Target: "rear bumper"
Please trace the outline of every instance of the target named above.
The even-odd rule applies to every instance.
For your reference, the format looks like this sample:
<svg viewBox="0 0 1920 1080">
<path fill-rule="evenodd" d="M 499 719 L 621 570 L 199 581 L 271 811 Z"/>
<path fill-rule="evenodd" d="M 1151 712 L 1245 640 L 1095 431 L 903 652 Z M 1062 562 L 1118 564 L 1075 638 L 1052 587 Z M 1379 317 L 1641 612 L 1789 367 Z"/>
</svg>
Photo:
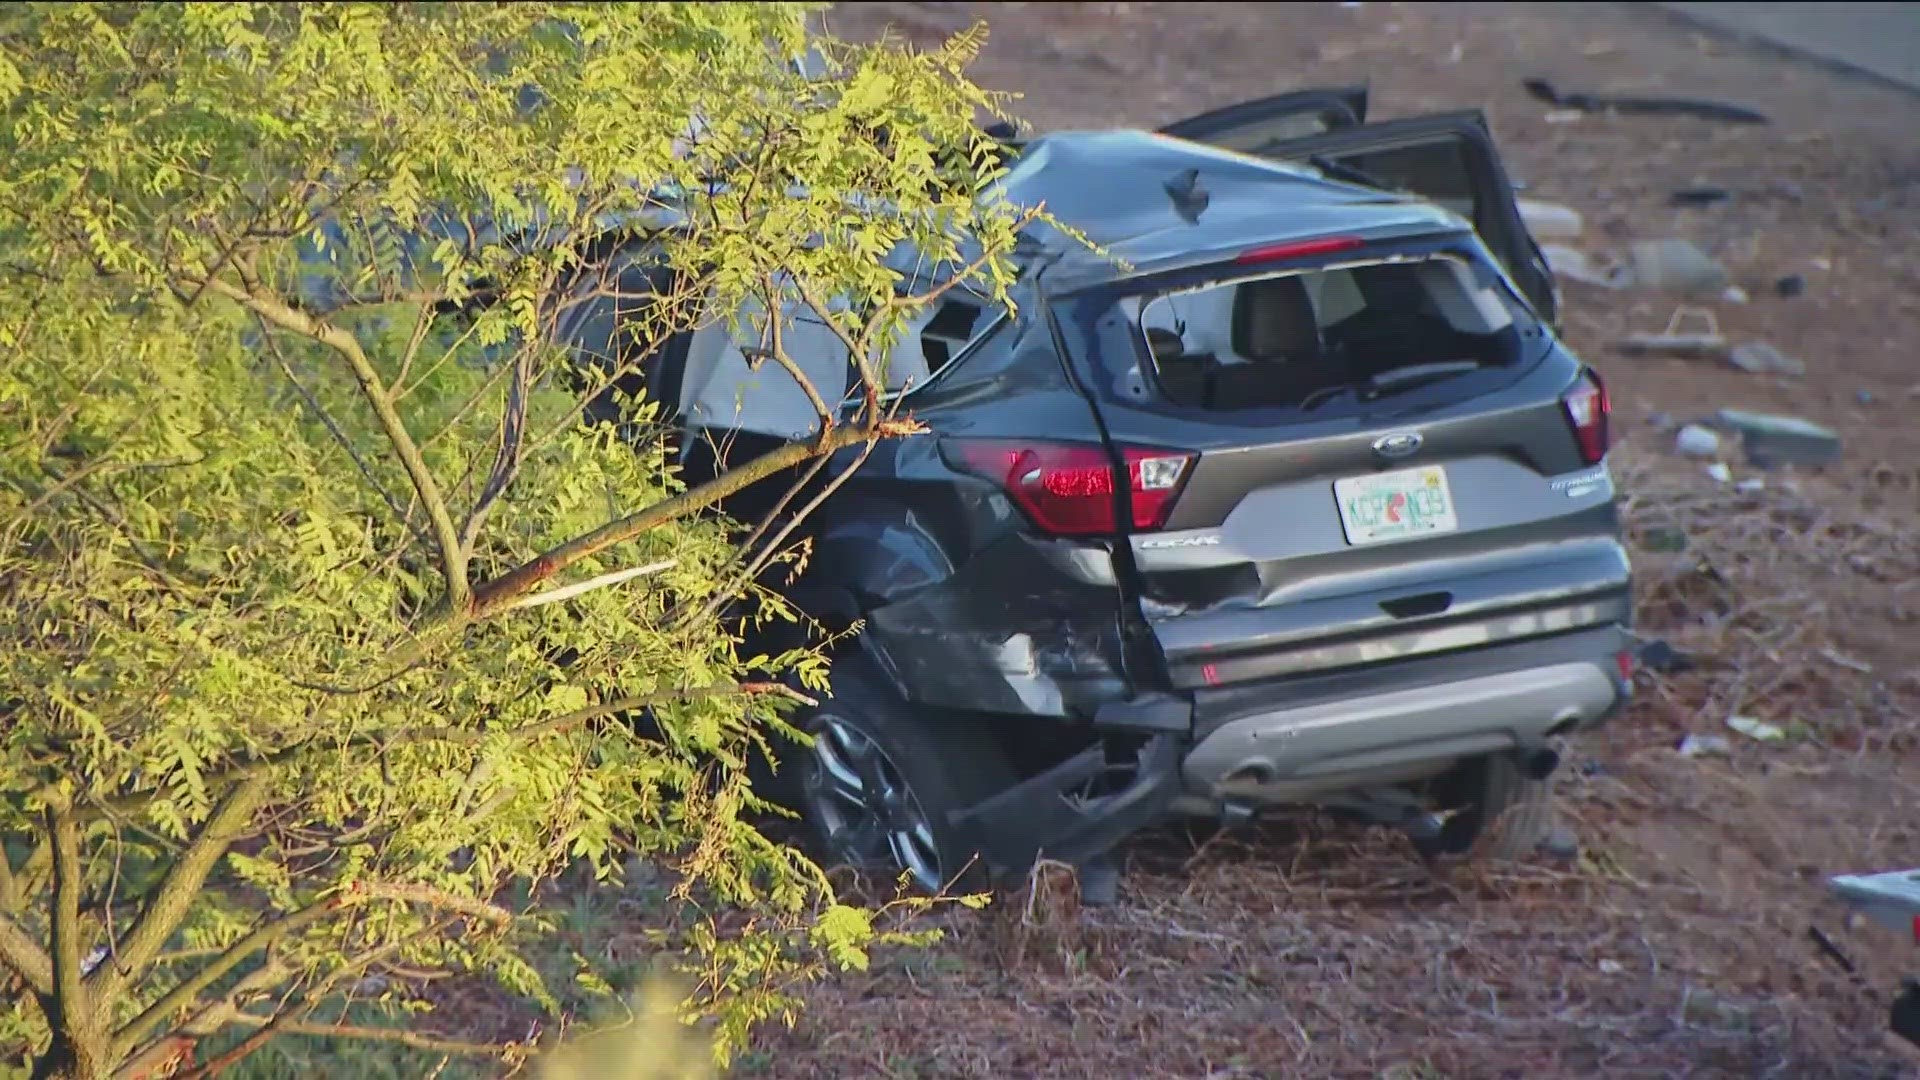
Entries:
<svg viewBox="0 0 1920 1080">
<path fill-rule="evenodd" d="M 1183 760 L 1182 775 L 1187 794 L 1209 799 L 1278 802 L 1304 801 L 1363 784 L 1402 781 L 1437 772 L 1456 761 L 1479 755 L 1541 745 L 1552 737 L 1596 724 L 1611 714 L 1626 695 L 1616 659 L 1605 657 L 1554 664 L 1263 712 L 1230 721 L 1203 738 Z"/>
<path fill-rule="evenodd" d="M 1094 800 L 1073 795 L 1109 767 L 1104 747 L 1098 745 L 952 817 L 994 868 L 1025 868 L 1039 855 L 1073 863 L 1102 853 L 1127 835 L 1174 812 L 1215 810 L 1227 804 L 1307 802 L 1373 785 L 1413 780 L 1440 772 L 1463 758 L 1541 745 L 1551 737 L 1594 726 L 1615 713 L 1631 693 L 1618 658 L 1630 645 L 1624 629 L 1615 626 L 1482 650 L 1195 695 L 1191 700 L 1172 694 L 1144 697 L 1102 712 L 1094 727 L 1133 735 L 1141 744 L 1124 787 Z"/>
</svg>

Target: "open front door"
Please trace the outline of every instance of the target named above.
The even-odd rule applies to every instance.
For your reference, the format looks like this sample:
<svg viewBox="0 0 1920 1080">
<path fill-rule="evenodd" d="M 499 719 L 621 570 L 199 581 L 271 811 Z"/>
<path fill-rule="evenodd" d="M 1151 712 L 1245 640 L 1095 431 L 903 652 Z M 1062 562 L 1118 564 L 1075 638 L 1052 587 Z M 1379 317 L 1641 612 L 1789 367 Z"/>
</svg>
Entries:
<svg viewBox="0 0 1920 1080">
<path fill-rule="evenodd" d="M 1463 111 L 1337 129 L 1302 138 L 1272 142 L 1256 152 L 1263 156 L 1318 164 L 1343 179 L 1411 193 L 1466 217 L 1536 310 L 1548 323 L 1557 322 L 1558 294 L 1551 271 L 1520 215 L 1514 192 L 1498 154 L 1484 116 L 1479 111 Z M 1240 146 L 1219 140 L 1216 144 L 1242 150 Z"/>
<path fill-rule="evenodd" d="M 1243 153 L 1270 156 L 1275 148 L 1290 141 L 1355 127 L 1365 122 L 1369 91 L 1363 86 L 1301 90 L 1236 104 L 1162 126 L 1160 134 L 1213 145 Z"/>
</svg>

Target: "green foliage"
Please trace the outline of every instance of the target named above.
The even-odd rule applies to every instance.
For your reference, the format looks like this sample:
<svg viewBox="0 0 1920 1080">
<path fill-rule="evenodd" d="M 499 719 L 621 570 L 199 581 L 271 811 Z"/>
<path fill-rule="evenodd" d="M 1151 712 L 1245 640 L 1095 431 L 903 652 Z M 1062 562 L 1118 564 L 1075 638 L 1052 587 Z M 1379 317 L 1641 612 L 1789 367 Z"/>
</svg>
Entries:
<svg viewBox="0 0 1920 1080">
<path fill-rule="evenodd" d="M 904 242 L 1003 299 L 1019 215 L 983 195 L 996 174 L 975 115 L 998 104 L 963 78 L 978 31 L 926 53 L 823 41 L 824 73 L 796 70 L 808 7 L 784 4 L 230 4 L 10 4 L 0 23 L 0 627 L 0 1052 L 39 1057 L 54 1076 L 160 1067 L 222 1032 L 240 1055 L 263 1035 L 326 1032 L 328 1009 L 385 968 L 484 971 L 534 1001 L 558 1001 L 513 932 L 544 882 L 570 864 L 610 881 L 630 855 L 668 863 L 688 911 L 746 910 L 744 924 L 700 915 L 667 943 L 695 951 L 691 1013 L 718 1016 L 722 1058 L 757 1020 L 791 1013 L 795 983 L 904 937 L 835 902 L 824 875 L 747 824 L 758 803 L 740 767 L 827 670 L 818 649 L 744 657 L 742 630 L 793 614 L 767 593 L 721 603 L 755 568 L 787 557 L 779 530 L 743 531 L 708 512 L 725 493 L 784 468 L 914 430 L 876 394 L 884 344 L 919 302 L 880 260 Z M 629 399 L 621 426 L 582 424 L 583 409 L 641 359 L 631 336 L 584 340 L 561 332 L 583 305 L 611 305 L 642 342 L 719 318 L 751 296 L 767 311 L 811 306 L 860 356 L 867 392 L 823 417 L 819 434 L 694 489 L 679 481 L 653 404 Z M 636 291 L 626 260 L 639 250 L 674 272 Z M 660 725 L 655 738 L 626 723 L 644 708 Z M 612 223 L 626 230 L 620 246 L 593 240 Z"/>
</svg>

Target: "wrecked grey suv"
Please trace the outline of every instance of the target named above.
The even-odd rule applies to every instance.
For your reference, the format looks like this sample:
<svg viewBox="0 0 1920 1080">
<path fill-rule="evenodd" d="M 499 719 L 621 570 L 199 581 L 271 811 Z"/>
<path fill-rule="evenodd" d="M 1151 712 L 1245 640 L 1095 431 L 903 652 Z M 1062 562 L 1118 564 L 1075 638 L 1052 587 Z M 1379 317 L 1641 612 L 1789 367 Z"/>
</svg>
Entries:
<svg viewBox="0 0 1920 1080">
<path fill-rule="evenodd" d="M 1182 812 L 1241 819 L 1278 804 L 1333 806 L 1407 828 L 1425 851 L 1464 849 L 1494 814 L 1517 811 L 1499 845 L 1516 854 L 1539 840 L 1555 738 L 1607 719 L 1629 694 L 1629 574 L 1607 465 L 1609 404 L 1600 380 L 1552 332 L 1555 290 L 1478 113 L 1366 124 L 1364 90 L 1294 93 L 1201 116 L 1159 132 L 1049 134 L 1019 148 L 1004 190 L 1084 233 L 1104 254 L 1035 226 L 1011 312 L 957 288 L 944 294 L 890 374 L 928 435 L 884 443 L 806 524 L 814 552 L 790 598 L 828 626 L 865 625 L 834 660 L 832 695 L 805 722 L 816 738 L 780 769 L 833 856 L 907 872 L 936 889 L 970 866 L 1018 871 L 1038 856 L 1085 864 L 1140 827 Z M 782 374 L 750 362 L 721 320 L 660 352 L 648 379 L 683 428 L 687 469 L 698 475 L 700 448 L 723 443 L 742 456 L 808 425 L 806 398 Z M 846 353 L 800 320 L 786 342 L 823 379 L 846 378 Z M 855 463 L 850 450 L 832 459 L 826 477 Z"/>
</svg>

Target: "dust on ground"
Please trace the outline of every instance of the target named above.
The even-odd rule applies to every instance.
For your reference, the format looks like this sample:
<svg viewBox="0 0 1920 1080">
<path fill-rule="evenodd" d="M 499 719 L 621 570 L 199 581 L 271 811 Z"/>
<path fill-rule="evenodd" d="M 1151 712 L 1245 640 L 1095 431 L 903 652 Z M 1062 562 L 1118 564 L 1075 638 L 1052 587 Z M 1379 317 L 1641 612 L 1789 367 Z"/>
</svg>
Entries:
<svg viewBox="0 0 1920 1080">
<path fill-rule="evenodd" d="M 1157 125 L 1216 106 L 1302 86 L 1371 82 L 1376 118 L 1480 107 L 1526 194 L 1578 208 L 1591 245 L 1679 235 L 1713 253 L 1752 299 L 1711 305 L 1729 338 L 1765 341 L 1808 365 L 1804 378 L 1758 377 L 1705 361 L 1623 359 L 1606 348 L 1624 332 L 1664 327 L 1674 299 L 1566 284 L 1566 336 L 1610 381 L 1639 580 L 1641 625 L 1698 661 L 1686 673 L 1644 673 L 1636 706 L 1570 755 L 1562 797 L 1587 846 L 1578 866 L 1423 866 L 1399 838 L 1298 819 L 1218 836 L 1163 829 L 1130 842 L 1121 904 L 1079 913 L 1055 886 L 950 920 L 948 944 L 814 987 L 797 1029 L 766 1033 L 739 1071 L 774 1076 L 1534 1077 L 1538 1075 L 1880 1077 L 1915 1069 L 1883 1040 L 1886 1001 L 1913 948 L 1878 929 L 1852 928 L 1823 891 L 1827 874 L 1920 865 L 1913 639 L 1920 580 L 1920 374 L 1911 358 L 1920 333 L 1920 98 L 1688 29 L 1645 7 L 1624 5 L 918 4 L 858 3 L 834 10 L 833 31 L 864 38 L 884 27 L 926 44 L 984 17 L 992 36 L 974 77 L 1024 96 L 1015 109 L 1039 128 Z M 1844 461 L 1818 473 L 1751 473 L 1766 487 L 1742 492 L 1674 453 L 1667 418 L 1687 420 L 1723 406 L 1795 414 L 1840 430 Z M 1767 127 L 1659 117 L 1556 117 L 1519 88 L 1526 75 L 1546 75 L 1564 89 L 1719 97 L 1766 111 Z M 1857 982 L 1815 952 L 1807 928 L 1818 924 L 1861 965 Z M 1729 188 L 1732 199 L 1698 210 L 1668 205 L 1673 189 L 1704 184 Z M 1734 714 L 1785 727 L 1786 743 L 1754 743 L 1723 725 Z M 1730 754 L 1685 758 L 1674 746 L 1688 732 L 1729 738 Z M 1783 299 L 1773 283 L 1798 273 L 1805 293 Z"/>
</svg>

